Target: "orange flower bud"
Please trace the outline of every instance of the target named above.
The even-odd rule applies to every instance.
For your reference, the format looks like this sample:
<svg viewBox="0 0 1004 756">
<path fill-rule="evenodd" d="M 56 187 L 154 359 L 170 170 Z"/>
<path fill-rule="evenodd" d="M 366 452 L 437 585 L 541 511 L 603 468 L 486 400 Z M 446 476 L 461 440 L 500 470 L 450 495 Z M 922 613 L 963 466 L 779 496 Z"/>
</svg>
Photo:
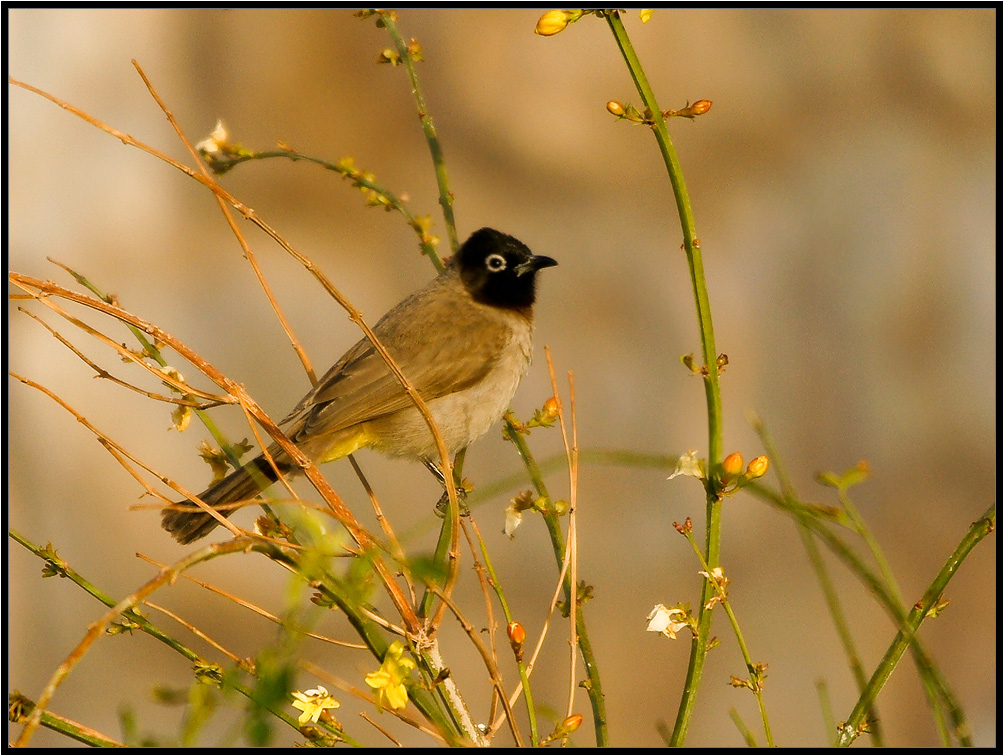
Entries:
<svg viewBox="0 0 1004 756">
<path fill-rule="evenodd" d="M 746 477 L 749 479 L 755 479 L 761 477 L 767 472 L 769 465 L 769 461 L 767 456 L 761 455 L 752 460 L 747 467 L 746 472 Z"/>
<path fill-rule="evenodd" d="M 541 415 L 543 420 L 548 421 L 552 421 L 558 417 L 559 413 L 559 405 L 557 400 L 555 397 L 551 397 L 543 404 Z"/>
<path fill-rule="evenodd" d="M 559 737 L 563 737 L 570 734 L 579 728 L 583 720 L 583 716 L 580 714 L 573 714 L 565 719 L 557 728 L 556 732 L 560 733 Z"/>
<path fill-rule="evenodd" d="M 704 99 L 702 99 L 695 102 L 689 109 L 689 110 L 694 116 L 703 114 L 712 108 L 712 101 Z"/>
<path fill-rule="evenodd" d="M 526 637 L 526 632 L 522 625 L 518 622 L 513 621 L 507 625 L 507 635 L 510 641 L 511 646 L 517 662 L 521 662 L 523 657 L 523 647 Z"/>
<path fill-rule="evenodd" d="M 510 641 L 514 645 L 521 645 L 525 642 L 526 634 L 525 630 L 519 622 L 515 622 L 508 623 L 507 630 L 507 635 Z"/>
<path fill-rule="evenodd" d="M 624 116 L 625 112 L 624 106 L 620 102 L 614 101 L 610 101 L 606 104 L 606 108 L 612 115 L 619 116 Z"/>
<path fill-rule="evenodd" d="M 722 463 L 723 480 L 731 479 L 737 476 L 742 472 L 743 466 L 743 458 L 739 452 L 733 452 L 724 459 Z"/>
</svg>

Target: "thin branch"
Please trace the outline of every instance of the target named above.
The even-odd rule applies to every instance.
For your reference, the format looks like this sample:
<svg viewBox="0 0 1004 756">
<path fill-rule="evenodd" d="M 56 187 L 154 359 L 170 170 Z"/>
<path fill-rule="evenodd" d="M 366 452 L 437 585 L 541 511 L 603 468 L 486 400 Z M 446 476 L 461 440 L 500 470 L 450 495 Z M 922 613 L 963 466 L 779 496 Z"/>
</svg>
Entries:
<svg viewBox="0 0 1004 756">
<path fill-rule="evenodd" d="M 204 632 L 175 613 L 161 606 L 148 601 L 143 601 L 142 604 L 162 613 L 171 618 L 221 653 L 225 655 L 239 667 L 249 672 L 253 672 L 253 665 L 227 649 L 221 644 L 211 638 Z"/>
<path fill-rule="evenodd" d="M 297 251 L 276 231 L 259 217 L 254 210 L 238 200 L 211 178 L 195 171 L 161 152 L 102 122 L 79 109 L 40 89 L 9 77 L 9 82 L 47 99 L 128 145 L 142 150 L 169 164 L 205 186 L 236 209 L 248 220 L 256 225 L 306 268 L 348 314 L 350 318 L 363 332 L 422 415 L 436 443 L 450 501 L 450 515 L 454 525 L 450 552 L 457 555 L 459 544 L 459 503 L 448 450 L 428 406 L 362 317 L 361 313 L 341 294 L 315 264 Z M 326 489 L 338 504 L 325 495 L 325 499 L 344 514 L 349 514 L 338 497 L 305 456 L 297 450 L 290 454 L 296 462 L 307 470 L 307 476 L 314 485 Z M 410 607 L 402 606 L 398 596 L 393 599 L 409 625 L 417 619 Z M 459 563 L 451 559 L 447 585 L 451 585 L 459 568 Z M 355 530 L 361 532 L 360 526 L 349 516 Z M 386 583 L 391 578 L 387 573 L 381 573 Z M 385 568 L 377 564 L 378 573 Z M 400 592 L 395 585 L 392 594 Z M 202 362 L 201 369 L 209 364 Z"/>
<path fill-rule="evenodd" d="M 915 604 L 869 681 L 847 720 L 838 726 L 839 735 L 837 745 L 841 747 L 849 746 L 867 727 L 867 713 L 919 629 L 923 621 L 928 617 L 960 565 L 979 542 L 995 528 L 996 504 L 991 504 L 982 517 L 972 525 L 923 595 L 922 599 Z"/>
<path fill-rule="evenodd" d="M 187 399 L 168 396 L 148 391 L 116 377 L 92 361 L 81 352 L 66 338 L 37 315 L 22 307 L 17 307 L 19 311 L 32 318 L 46 329 L 52 336 L 69 349 L 82 361 L 96 373 L 95 377 L 105 379 L 125 388 L 137 392 L 157 401 L 195 408 L 204 409 L 216 406 L 221 402 L 212 402 L 204 404 Z M 39 298 L 28 295 L 29 299 L 36 300 Z"/>
<path fill-rule="evenodd" d="M 365 550 L 375 546 L 376 541 L 357 520 L 315 465 L 282 431 L 254 401 L 243 386 L 225 376 L 183 343 L 164 331 L 120 308 L 85 296 L 54 284 L 11 272 L 7 279 L 26 290 L 32 289 L 82 304 L 103 312 L 134 326 L 169 346 L 245 407 L 300 468 L 356 542 Z M 418 630 L 419 624 L 416 615 L 383 561 L 373 553 L 374 567 L 410 630 Z M 175 488 L 197 503 L 203 504 L 197 497 L 172 484 Z M 236 528 L 224 518 L 214 514 L 233 533 Z M 207 506 L 207 511 L 215 511 Z"/>
<path fill-rule="evenodd" d="M 123 447 L 113 441 L 95 427 L 61 398 L 50 390 L 40 384 L 12 372 L 7 373 L 15 379 L 44 393 L 73 415 L 83 425 L 96 436 L 101 444 L 121 463 L 124 456 L 142 467 L 162 482 L 192 501 L 211 514 L 236 536 L 241 536 L 244 532 L 210 507 L 197 496 L 144 463 Z M 132 469 L 126 466 L 127 471 L 139 480 L 139 478 Z M 148 492 L 153 492 L 151 488 L 143 483 Z"/>
<path fill-rule="evenodd" d="M 576 546 L 577 540 L 574 526 L 575 522 L 574 515 L 577 496 L 577 448 L 570 442 L 564 416 L 564 409 L 557 383 L 549 346 L 544 346 L 552 388 L 553 396 L 557 404 L 558 417 L 569 471 L 569 488 L 570 494 L 568 538 L 562 571 L 568 570 L 570 582 L 572 586 L 572 595 L 568 604 L 570 628 L 570 640 L 569 687 L 566 717 L 573 713 L 574 705 L 574 696 L 576 688 L 577 646 L 576 626 L 579 614 Z M 571 386 L 571 372 L 569 378 Z"/>
<path fill-rule="evenodd" d="M 122 613 L 133 608 L 156 590 L 174 580 L 181 572 L 198 563 L 223 555 L 246 552 L 257 547 L 253 538 L 240 537 L 228 542 L 211 544 L 185 557 L 162 571 L 132 594 L 123 599 L 97 621 L 89 626 L 88 631 L 80 642 L 57 668 L 38 699 L 35 708 L 14 745 L 18 747 L 25 747 L 40 724 L 42 715 L 59 686 L 84 656 L 96 640 L 103 636 L 109 624 Z"/>
<path fill-rule="evenodd" d="M 263 290 L 278 318 L 305 370 L 312 385 L 316 385 L 317 379 L 305 351 L 293 331 L 273 294 L 269 285 L 255 258 L 253 251 L 238 227 L 232 213 L 221 196 L 217 194 L 216 198 L 220 208 L 229 226 L 237 239 Z M 151 95 L 163 112 L 204 176 L 211 179 L 211 175 L 197 152 L 186 137 L 173 115 L 160 97 L 136 60 L 132 62 Z"/>
<path fill-rule="evenodd" d="M 278 625 L 287 625 L 282 619 L 264 609 L 248 601 L 206 582 L 185 573 L 182 577 L 224 598 L 257 614 Z M 365 650 L 367 646 L 363 644 L 340 640 L 302 629 L 294 626 L 294 632 L 331 644 L 349 648 Z M 162 569 L 167 566 L 142 554 L 137 554 L 138 557 Z"/>
</svg>

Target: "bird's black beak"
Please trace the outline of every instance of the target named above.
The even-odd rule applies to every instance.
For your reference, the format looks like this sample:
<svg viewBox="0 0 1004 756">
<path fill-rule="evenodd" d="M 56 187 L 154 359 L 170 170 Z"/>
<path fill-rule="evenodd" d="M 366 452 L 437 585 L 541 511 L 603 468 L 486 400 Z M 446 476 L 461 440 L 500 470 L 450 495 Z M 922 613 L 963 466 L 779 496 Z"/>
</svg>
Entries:
<svg viewBox="0 0 1004 756">
<path fill-rule="evenodd" d="M 529 258 L 515 266 L 514 270 L 517 276 L 522 276 L 527 273 L 531 273 L 540 269 L 558 265 L 557 261 L 550 257 L 539 255 L 531 255 Z"/>
</svg>

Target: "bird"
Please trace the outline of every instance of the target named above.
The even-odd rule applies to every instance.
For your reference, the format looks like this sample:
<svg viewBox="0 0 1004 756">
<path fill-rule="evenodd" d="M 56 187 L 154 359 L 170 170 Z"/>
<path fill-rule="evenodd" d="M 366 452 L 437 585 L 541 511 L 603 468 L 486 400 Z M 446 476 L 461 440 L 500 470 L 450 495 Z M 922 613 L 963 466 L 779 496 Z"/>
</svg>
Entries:
<svg viewBox="0 0 1004 756">
<path fill-rule="evenodd" d="M 487 227 L 472 233 L 438 276 L 393 307 L 373 326 L 373 332 L 426 403 L 450 454 L 454 455 L 490 429 L 504 415 L 531 360 L 537 271 L 558 264 L 552 257 L 536 255 L 514 237 Z M 338 460 L 366 446 L 390 456 L 422 461 L 434 471 L 440 458 L 436 442 L 423 416 L 366 336 L 349 349 L 278 424 L 288 438 L 316 464 Z M 252 499 L 279 478 L 263 453 L 204 490 L 198 498 L 227 517 L 234 503 Z M 183 545 L 208 535 L 220 522 L 188 499 L 162 510 L 162 527 Z M 301 470 L 276 442 L 267 451 L 280 472 L 294 475 Z"/>
</svg>

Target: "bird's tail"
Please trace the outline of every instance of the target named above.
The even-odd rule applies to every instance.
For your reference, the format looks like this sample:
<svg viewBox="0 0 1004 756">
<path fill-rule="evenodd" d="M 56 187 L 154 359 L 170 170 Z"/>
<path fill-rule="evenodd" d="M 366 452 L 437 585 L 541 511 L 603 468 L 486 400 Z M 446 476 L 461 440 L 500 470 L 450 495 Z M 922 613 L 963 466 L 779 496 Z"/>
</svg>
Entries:
<svg viewBox="0 0 1004 756">
<path fill-rule="evenodd" d="M 211 486 L 198 497 L 226 517 L 233 509 L 222 506 L 250 499 L 277 480 L 276 472 L 263 455 L 258 457 Z M 189 500 L 177 502 L 178 506 L 189 506 L 188 510 L 162 509 L 162 525 L 180 544 L 187 544 L 206 536 L 219 524 L 218 520 Z M 276 464 L 283 473 L 287 472 L 290 465 L 276 459 Z"/>
</svg>

